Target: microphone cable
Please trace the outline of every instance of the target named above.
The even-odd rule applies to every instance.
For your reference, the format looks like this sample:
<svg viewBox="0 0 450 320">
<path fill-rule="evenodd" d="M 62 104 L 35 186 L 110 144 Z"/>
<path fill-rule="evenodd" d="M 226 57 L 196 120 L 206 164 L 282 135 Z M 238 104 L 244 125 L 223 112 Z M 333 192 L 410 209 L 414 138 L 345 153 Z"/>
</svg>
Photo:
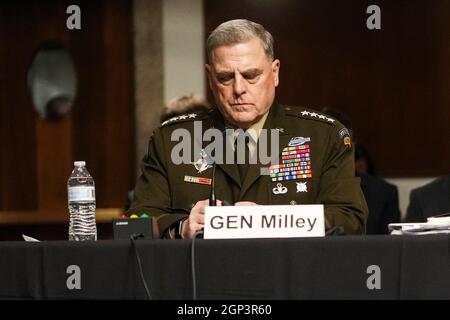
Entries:
<svg viewBox="0 0 450 320">
<path fill-rule="evenodd" d="M 193 294 L 193 300 L 197 300 L 197 290 L 196 269 L 195 256 L 196 238 L 201 235 L 203 235 L 204 231 L 203 228 L 201 229 L 196 231 L 193 238 L 192 237 L 191 252 L 191 263 Z M 216 165 L 216 161 L 214 160 L 212 167 L 211 187 L 210 194 L 209 202 L 209 206 L 217 206 L 217 201 L 215 193 L 215 179 Z"/>
<path fill-rule="evenodd" d="M 192 239 L 191 250 L 191 262 L 192 280 L 193 300 L 197 300 L 197 291 L 196 272 L 195 253 L 196 239 L 199 235 L 203 235 L 203 229 L 199 229 L 201 230 L 197 230 Z"/>
<path fill-rule="evenodd" d="M 141 234 L 139 235 L 133 234 L 131 235 L 130 236 L 131 244 L 134 250 L 135 257 L 138 265 L 139 270 L 140 278 L 145 290 L 148 300 L 153 300 L 153 299 L 148 288 L 147 283 L 144 276 L 141 260 L 139 255 L 135 241 L 138 238 L 144 236 Z"/>
<path fill-rule="evenodd" d="M 338 225 L 333 227 L 327 231 L 326 231 L 325 235 L 328 236 L 343 236 L 345 235 L 345 231 L 343 227 L 344 226 Z"/>
</svg>

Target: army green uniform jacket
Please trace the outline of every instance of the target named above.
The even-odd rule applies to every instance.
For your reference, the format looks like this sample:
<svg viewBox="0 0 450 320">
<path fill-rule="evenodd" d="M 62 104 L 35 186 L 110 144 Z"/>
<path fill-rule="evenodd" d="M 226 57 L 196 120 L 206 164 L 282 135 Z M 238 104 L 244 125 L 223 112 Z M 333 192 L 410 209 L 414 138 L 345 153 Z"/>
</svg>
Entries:
<svg viewBox="0 0 450 320">
<path fill-rule="evenodd" d="M 353 148 L 347 130 L 337 121 L 327 116 L 305 108 L 283 106 L 275 102 L 270 109 L 264 128 L 269 129 L 279 129 L 279 156 L 281 166 L 270 167 L 272 175 L 261 175 L 261 164 L 250 164 L 244 181 L 240 181 L 239 171 L 236 164 L 217 164 L 215 176 L 215 193 L 218 200 L 225 200 L 230 203 L 241 201 L 251 201 L 263 205 L 323 204 L 327 229 L 336 226 L 342 226 L 347 234 L 364 234 L 368 210 L 360 187 L 359 178 L 355 177 Z M 200 172 L 193 162 L 201 156 L 194 154 L 192 163 L 174 165 L 171 159 L 172 148 L 180 142 L 171 140 L 171 136 L 175 129 L 186 129 L 194 136 L 194 121 L 201 121 L 203 131 L 213 127 L 224 131 L 224 121 L 218 109 L 214 109 L 208 113 L 202 114 L 193 113 L 176 117 L 168 120 L 157 129 L 149 142 L 148 151 L 142 162 L 142 172 L 135 189 L 135 197 L 128 214 L 134 213 L 139 215 L 145 212 L 157 219 L 160 234 L 167 237 L 169 227 L 188 216 L 191 208 L 200 200 L 209 199 L 211 187 L 208 183 L 213 171 L 209 166 Z M 301 162 L 295 160 L 296 153 L 308 152 L 302 155 Z M 281 168 L 291 166 L 293 162 L 296 172 Z"/>
</svg>

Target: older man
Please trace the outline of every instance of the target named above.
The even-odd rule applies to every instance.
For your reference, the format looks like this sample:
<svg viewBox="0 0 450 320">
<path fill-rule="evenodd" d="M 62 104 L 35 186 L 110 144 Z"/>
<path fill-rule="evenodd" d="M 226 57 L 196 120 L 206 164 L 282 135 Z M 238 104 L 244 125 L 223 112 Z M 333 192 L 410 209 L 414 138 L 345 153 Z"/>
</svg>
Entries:
<svg viewBox="0 0 450 320">
<path fill-rule="evenodd" d="M 299 107 L 283 106 L 275 101 L 275 89 L 279 83 L 280 60 L 274 58 L 272 35 L 259 24 L 246 20 L 232 20 L 219 25 L 210 35 L 207 41 L 208 63 L 206 67 L 210 87 L 214 95 L 216 107 L 206 114 L 192 113 L 166 120 L 154 134 L 149 144 L 148 152 L 142 163 L 142 174 L 135 188 L 135 199 L 129 212 L 139 214 L 145 212 L 157 218 L 160 234 L 169 238 L 192 238 L 197 230 L 203 228 L 205 208 L 209 202 L 213 167 L 204 160 L 207 156 L 202 148 L 199 155 L 194 154 L 192 163 L 179 163 L 173 159 L 173 150 L 178 141 L 172 141 L 174 130 L 183 129 L 194 135 L 200 121 L 202 131 L 213 128 L 223 131 L 227 128 L 242 129 L 250 133 L 245 151 L 254 156 L 259 145 L 261 129 L 276 129 L 279 134 L 278 146 L 279 163 L 268 166 L 266 174 L 262 174 L 263 163 L 217 163 L 215 175 L 216 194 L 219 206 L 224 201 L 238 205 L 262 204 L 266 205 L 299 204 L 323 204 L 325 208 L 325 222 L 327 230 L 339 226 L 348 234 L 364 234 L 367 215 L 367 207 L 359 185 L 359 181 L 354 174 L 353 148 L 348 130 L 334 119 L 310 109 Z"/>
</svg>

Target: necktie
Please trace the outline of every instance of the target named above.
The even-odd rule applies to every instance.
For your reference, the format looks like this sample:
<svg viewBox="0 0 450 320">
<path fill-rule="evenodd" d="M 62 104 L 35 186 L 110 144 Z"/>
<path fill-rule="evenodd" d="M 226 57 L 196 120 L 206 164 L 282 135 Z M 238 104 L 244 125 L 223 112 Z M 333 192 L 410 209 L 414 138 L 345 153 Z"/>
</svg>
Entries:
<svg viewBox="0 0 450 320">
<path fill-rule="evenodd" d="M 238 143 L 240 143 L 240 139 L 236 137 L 235 144 L 235 158 L 239 172 L 240 176 L 241 183 L 242 185 L 244 181 L 247 174 L 250 158 L 249 148 L 248 144 L 249 142 L 249 138 L 248 136 L 244 136 L 244 142 L 245 140 L 244 149 L 244 153 L 245 159 L 244 157 L 244 161 L 242 164 L 242 155 L 240 161 L 241 163 L 238 162 L 238 152 L 242 150 L 242 146 L 240 149 L 237 146 Z"/>
</svg>

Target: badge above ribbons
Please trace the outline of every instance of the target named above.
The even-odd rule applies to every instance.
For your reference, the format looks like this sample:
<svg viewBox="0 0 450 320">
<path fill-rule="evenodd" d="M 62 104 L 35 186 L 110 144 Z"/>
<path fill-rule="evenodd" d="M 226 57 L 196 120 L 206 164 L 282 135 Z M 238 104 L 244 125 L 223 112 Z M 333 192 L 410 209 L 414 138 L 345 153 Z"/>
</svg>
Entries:
<svg viewBox="0 0 450 320">
<path fill-rule="evenodd" d="M 269 173 L 272 181 L 284 181 L 300 179 L 312 178 L 312 174 L 310 152 L 310 145 L 303 143 L 311 141 L 310 137 L 293 137 L 282 151 L 282 163 L 277 165 L 273 165 L 269 167 Z"/>
</svg>

